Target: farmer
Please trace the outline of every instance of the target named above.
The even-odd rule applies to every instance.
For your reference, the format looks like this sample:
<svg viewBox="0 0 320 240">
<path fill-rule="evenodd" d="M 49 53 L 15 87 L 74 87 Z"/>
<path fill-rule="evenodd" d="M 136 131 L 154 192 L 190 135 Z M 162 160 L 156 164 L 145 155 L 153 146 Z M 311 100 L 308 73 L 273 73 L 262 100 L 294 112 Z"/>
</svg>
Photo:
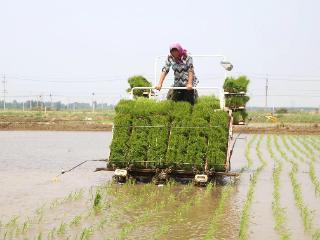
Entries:
<svg viewBox="0 0 320 240">
<path fill-rule="evenodd" d="M 171 89 L 168 93 L 167 98 L 175 101 L 188 101 L 193 105 L 197 97 L 197 91 L 193 87 L 197 86 L 198 81 L 194 73 L 193 61 L 192 57 L 188 55 L 186 50 L 182 48 L 182 46 L 178 43 L 170 45 L 170 54 L 167 58 L 164 66 L 162 69 L 162 71 L 158 85 L 157 84 L 156 89 L 160 91 L 171 66 L 174 72 L 174 82 L 173 87 L 185 87 L 188 89 Z"/>
</svg>

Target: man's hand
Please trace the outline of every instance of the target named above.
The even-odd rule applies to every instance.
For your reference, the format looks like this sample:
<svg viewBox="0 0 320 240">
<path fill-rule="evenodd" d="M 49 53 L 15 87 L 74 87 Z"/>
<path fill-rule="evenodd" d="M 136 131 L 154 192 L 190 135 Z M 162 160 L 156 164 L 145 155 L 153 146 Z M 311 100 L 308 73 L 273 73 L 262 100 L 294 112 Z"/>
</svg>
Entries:
<svg viewBox="0 0 320 240">
<path fill-rule="evenodd" d="M 162 86 L 163 85 L 159 84 L 154 88 L 159 91 L 160 91 L 162 87 Z"/>
<path fill-rule="evenodd" d="M 188 83 L 187 86 L 186 84 L 187 90 L 192 90 L 193 87 L 192 84 Z"/>
</svg>

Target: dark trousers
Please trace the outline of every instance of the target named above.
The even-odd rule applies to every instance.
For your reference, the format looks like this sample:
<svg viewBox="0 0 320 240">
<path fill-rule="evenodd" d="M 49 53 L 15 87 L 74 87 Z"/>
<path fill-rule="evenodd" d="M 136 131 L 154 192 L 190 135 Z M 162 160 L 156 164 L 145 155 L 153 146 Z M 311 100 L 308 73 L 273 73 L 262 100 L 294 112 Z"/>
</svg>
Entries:
<svg viewBox="0 0 320 240">
<path fill-rule="evenodd" d="M 195 102 L 198 96 L 197 90 L 176 89 L 175 89 L 171 89 L 168 91 L 167 98 L 168 100 L 179 101 L 186 101 L 194 105 Z"/>
</svg>

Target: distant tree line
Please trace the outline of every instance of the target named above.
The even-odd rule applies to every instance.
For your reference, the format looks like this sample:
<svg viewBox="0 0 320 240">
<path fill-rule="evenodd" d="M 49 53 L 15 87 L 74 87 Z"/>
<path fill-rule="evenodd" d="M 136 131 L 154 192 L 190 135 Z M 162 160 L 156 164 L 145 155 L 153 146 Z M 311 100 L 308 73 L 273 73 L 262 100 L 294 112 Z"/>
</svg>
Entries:
<svg viewBox="0 0 320 240">
<path fill-rule="evenodd" d="M 14 101 L 8 102 L 6 100 L 6 109 L 27 110 L 40 110 L 45 108 L 48 110 L 58 110 L 56 111 L 65 110 L 86 110 L 90 109 L 91 110 L 93 106 L 89 103 L 77 102 L 67 103 L 63 103 L 60 101 L 54 102 L 30 100 L 22 102 L 18 102 L 17 100 L 12 100 Z M 95 111 L 96 110 L 103 110 L 101 109 L 109 110 L 114 109 L 114 105 L 106 103 L 101 103 L 93 102 Z M 0 110 L 1 108 L 2 110 L 4 101 L 0 101 Z"/>
</svg>

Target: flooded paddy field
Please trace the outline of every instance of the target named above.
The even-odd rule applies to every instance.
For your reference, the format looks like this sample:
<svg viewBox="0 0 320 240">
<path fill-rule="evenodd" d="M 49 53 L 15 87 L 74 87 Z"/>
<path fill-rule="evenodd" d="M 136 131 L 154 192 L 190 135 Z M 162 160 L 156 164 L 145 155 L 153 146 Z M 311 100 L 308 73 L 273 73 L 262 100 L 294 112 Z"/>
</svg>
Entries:
<svg viewBox="0 0 320 240">
<path fill-rule="evenodd" d="M 83 160 L 105 158 L 108 154 L 108 146 L 111 142 L 111 133 L 102 132 L 0 132 L 1 149 L 0 154 L 0 239 L 320 239 L 320 135 L 242 135 L 235 145 L 232 160 L 232 171 L 241 172 L 240 178 L 234 179 L 225 178 L 204 188 L 195 187 L 191 184 L 181 185 L 173 182 L 161 187 L 150 184 L 139 184 L 127 183 L 122 186 L 110 183 L 111 173 L 105 172 L 91 172 L 97 167 L 104 167 L 104 162 L 89 162 L 71 172 L 56 178 L 62 168 L 67 170 Z"/>
</svg>

